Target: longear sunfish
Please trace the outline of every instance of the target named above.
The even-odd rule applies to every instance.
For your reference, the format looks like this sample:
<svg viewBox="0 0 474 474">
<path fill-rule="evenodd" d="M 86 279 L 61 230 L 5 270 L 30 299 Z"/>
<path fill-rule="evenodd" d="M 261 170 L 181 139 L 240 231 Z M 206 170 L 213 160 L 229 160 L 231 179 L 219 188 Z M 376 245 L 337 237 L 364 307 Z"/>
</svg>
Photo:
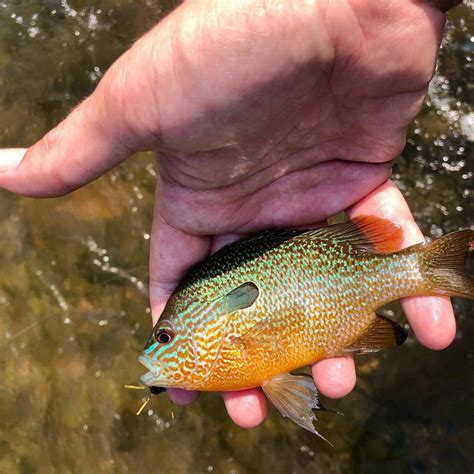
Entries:
<svg viewBox="0 0 474 474">
<path fill-rule="evenodd" d="M 376 313 L 377 309 L 391 301 L 411 295 L 448 295 L 474 299 L 474 280 L 467 274 L 466 263 L 469 252 L 474 249 L 474 231 L 468 230 L 458 231 L 436 240 L 400 250 L 402 234 L 400 229 L 389 221 L 373 217 L 360 217 L 349 222 L 312 230 L 277 230 L 265 231 L 226 246 L 191 269 L 170 298 L 138 360 L 150 371 L 141 377 L 141 383 L 150 387 L 172 387 L 204 391 L 237 390 L 260 386 L 281 414 L 306 429 L 319 435 L 312 423 L 316 420 L 314 411 L 322 410 L 317 389 L 309 376 L 290 374 L 294 370 L 322 359 L 343 354 L 371 352 L 400 345 L 408 335 L 398 323 Z"/>
</svg>

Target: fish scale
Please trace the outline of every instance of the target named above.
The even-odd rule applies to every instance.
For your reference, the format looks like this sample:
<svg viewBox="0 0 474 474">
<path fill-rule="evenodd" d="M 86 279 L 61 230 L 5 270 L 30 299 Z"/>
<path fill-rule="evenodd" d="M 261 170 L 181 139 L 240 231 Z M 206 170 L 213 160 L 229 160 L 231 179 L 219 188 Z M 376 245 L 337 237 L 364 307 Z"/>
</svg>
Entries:
<svg viewBox="0 0 474 474">
<path fill-rule="evenodd" d="M 230 327 L 229 336 L 237 338 L 268 317 L 271 321 L 259 335 L 259 345 L 251 348 L 245 359 L 235 353 L 240 350 L 230 341 L 223 345 L 219 364 L 214 367 L 214 375 L 198 386 L 200 390 L 229 390 L 260 385 L 262 374 L 267 378 L 311 363 L 317 360 L 342 353 L 344 347 L 358 335 L 370 322 L 375 309 L 398 297 L 417 293 L 421 280 L 418 275 L 405 278 L 406 268 L 417 265 L 417 254 L 404 253 L 403 257 L 363 255 L 354 258 L 352 248 L 333 241 L 329 247 L 315 240 L 311 245 L 301 245 L 289 249 L 285 245 L 278 248 L 269 257 L 254 264 L 248 263 L 249 269 L 244 267 L 238 279 L 242 283 L 248 280 L 255 282 L 261 291 L 262 297 L 251 310 L 243 310 Z M 302 278 L 297 285 L 293 285 L 286 269 L 293 266 L 293 252 L 299 252 L 301 258 L 299 266 Z M 275 262 L 279 262 L 279 273 L 269 273 Z"/>
</svg>

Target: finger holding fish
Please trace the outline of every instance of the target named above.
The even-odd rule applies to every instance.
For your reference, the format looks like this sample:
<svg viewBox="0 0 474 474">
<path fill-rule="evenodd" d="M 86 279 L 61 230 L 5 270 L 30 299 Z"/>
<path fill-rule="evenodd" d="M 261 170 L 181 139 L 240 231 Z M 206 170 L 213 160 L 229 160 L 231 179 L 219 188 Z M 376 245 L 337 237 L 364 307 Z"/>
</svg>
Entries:
<svg viewBox="0 0 474 474">
<path fill-rule="evenodd" d="M 231 419 L 239 426 L 243 428 L 252 428 L 262 423 L 267 415 L 267 404 L 265 396 L 260 388 L 254 388 L 237 391 L 223 392 L 223 397 L 226 408 Z"/>
<path fill-rule="evenodd" d="M 199 396 L 199 392 L 190 390 L 179 389 L 175 388 L 167 388 L 167 392 L 170 398 L 176 405 L 183 406 L 191 403 L 197 400 L 198 396 Z"/>
<path fill-rule="evenodd" d="M 356 380 L 355 364 L 352 355 L 344 356 L 322 360 L 311 366 L 311 371 L 317 387 L 322 394 L 330 398 L 340 398 L 345 396 L 351 392 L 355 386 Z"/>
<path fill-rule="evenodd" d="M 401 299 L 401 304 L 413 331 L 419 341 L 425 346 L 434 350 L 440 350 L 449 346 L 454 339 L 456 330 L 456 324 L 450 298 L 442 296 L 414 296 Z M 403 248 L 411 246 L 426 240 L 414 219 L 404 198 L 396 185 L 392 182 L 388 182 L 382 185 L 359 202 L 350 208 L 348 214 L 351 218 L 362 214 L 375 216 L 387 219 L 400 226 L 403 231 Z"/>
</svg>

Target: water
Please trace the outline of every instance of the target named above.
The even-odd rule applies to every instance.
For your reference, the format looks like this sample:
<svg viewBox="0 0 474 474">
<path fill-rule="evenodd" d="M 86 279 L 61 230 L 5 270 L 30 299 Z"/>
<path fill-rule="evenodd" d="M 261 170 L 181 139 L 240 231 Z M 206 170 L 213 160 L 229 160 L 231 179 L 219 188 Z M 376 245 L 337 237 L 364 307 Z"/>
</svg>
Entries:
<svg viewBox="0 0 474 474">
<path fill-rule="evenodd" d="M 134 416 L 143 394 L 121 388 L 127 383 L 135 383 L 143 371 L 135 359 L 148 335 L 150 323 L 146 284 L 149 234 L 156 171 L 152 156 L 143 153 L 84 189 L 60 199 L 34 200 L 0 192 L 0 473 L 95 472 L 196 472 L 243 473 L 247 472 L 400 473 L 472 473 L 474 466 L 473 304 L 463 301 L 454 302 L 459 325 L 456 341 L 448 350 L 436 354 L 412 340 L 399 350 L 358 358 L 358 387 L 346 399 L 325 403 L 345 413 L 345 417 L 326 415 L 317 428 L 335 444 L 334 449 L 272 412 L 263 425 L 248 432 L 230 423 L 218 394 L 203 394 L 196 404 L 183 408 L 174 406 L 163 396 L 155 398 L 141 417 Z M 0 2 L 0 146 L 19 146 L 36 140 L 94 88 L 104 71 L 123 50 L 172 6 L 172 1 L 97 0 L 90 2 L 45 1 Z M 406 149 L 393 172 L 425 234 L 433 236 L 471 225 L 474 212 L 473 188 L 474 94 L 474 12 L 466 5 L 451 12 L 436 77 L 425 109 L 411 129 Z"/>
</svg>

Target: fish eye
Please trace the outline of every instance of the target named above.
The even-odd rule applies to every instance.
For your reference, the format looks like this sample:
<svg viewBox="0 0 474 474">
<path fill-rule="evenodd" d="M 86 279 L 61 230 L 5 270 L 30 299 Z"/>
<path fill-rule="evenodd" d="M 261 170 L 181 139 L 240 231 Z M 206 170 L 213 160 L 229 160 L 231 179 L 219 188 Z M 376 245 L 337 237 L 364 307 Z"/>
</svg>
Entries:
<svg viewBox="0 0 474 474">
<path fill-rule="evenodd" d="M 173 330 L 161 328 L 156 330 L 155 329 L 154 336 L 156 342 L 163 344 L 165 344 L 170 343 L 174 336 Z"/>
</svg>

